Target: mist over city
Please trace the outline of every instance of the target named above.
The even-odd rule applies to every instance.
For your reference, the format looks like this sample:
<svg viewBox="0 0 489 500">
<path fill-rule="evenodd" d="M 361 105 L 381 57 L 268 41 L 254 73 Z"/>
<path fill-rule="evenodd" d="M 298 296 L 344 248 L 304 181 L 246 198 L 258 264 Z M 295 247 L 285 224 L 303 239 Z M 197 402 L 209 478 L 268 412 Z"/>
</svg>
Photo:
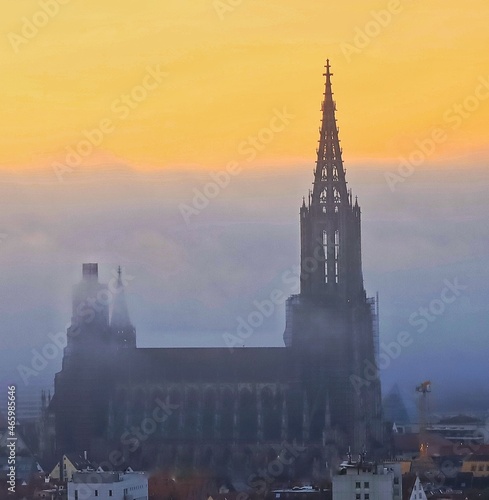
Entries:
<svg viewBox="0 0 489 500">
<path fill-rule="evenodd" d="M 50 170 L 33 176 L 3 174 L 4 221 L 1 257 L 4 264 L 2 287 L 2 377 L 6 380 L 23 381 L 17 365 L 32 366 L 32 348 L 40 352 L 50 335 L 65 331 L 71 316 L 71 287 L 80 280 L 81 262 L 99 262 L 102 281 L 108 282 L 119 265 L 130 278 L 125 293 L 140 347 L 226 347 L 225 333 L 236 333 L 239 317 L 245 318 L 277 286 L 287 294 L 295 292 L 293 283 L 283 283 L 281 276 L 298 266 L 298 205 L 310 186 L 310 165 L 302 164 L 279 167 L 245 167 L 199 214 L 191 215 L 187 224 L 181 212 L 181 204 L 191 205 L 196 190 L 201 190 L 211 179 L 208 173 L 190 169 L 154 174 L 138 173 L 122 164 L 74 172 L 60 185 Z M 402 331 L 408 331 L 414 341 L 380 373 L 384 393 L 397 383 L 414 402 L 416 382 L 425 378 L 432 380 L 437 393 L 433 395 L 433 411 L 456 411 L 461 405 L 479 413 L 487 410 L 485 345 L 489 310 L 486 260 L 489 252 L 488 229 L 484 221 L 488 206 L 486 194 L 489 180 L 486 169 L 479 164 L 462 175 L 454 168 L 422 167 L 391 192 L 384 176 L 396 166 L 356 165 L 348 168 L 349 184 L 362 202 L 364 279 L 369 295 L 380 294 L 380 342 L 386 346 Z M 282 305 L 248 338 L 242 340 L 245 346 L 282 346 L 286 311 Z M 439 298 L 446 280 L 464 285 L 459 297 L 436 315 L 430 314 L 426 325 L 409 322 L 412 315 Z M 51 385 L 53 373 L 61 368 L 61 350 L 37 376 L 26 376 L 27 385 L 36 385 L 41 378 L 47 390 Z M 15 200 L 11 194 L 12 182 L 16 187 Z"/>
<path fill-rule="evenodd" d="M 0 500 L 489 500 L 489 387 L 488 380 L 489 270 L 489 181 L 487 131 L 489 112 L 488 4 L 485 0 L 460 1 L 368 0 L 340 4 L 286 0 L 115 1 L 27 0 L 5 3 L 1 17 L 0 174 Z"/>
</svg>

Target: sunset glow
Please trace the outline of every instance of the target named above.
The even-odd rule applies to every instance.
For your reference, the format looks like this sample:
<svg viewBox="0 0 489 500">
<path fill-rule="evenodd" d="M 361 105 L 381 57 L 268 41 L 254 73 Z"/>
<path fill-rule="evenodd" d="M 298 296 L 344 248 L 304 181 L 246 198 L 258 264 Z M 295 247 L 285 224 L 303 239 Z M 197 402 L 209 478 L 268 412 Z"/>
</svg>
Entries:
<svg viewBox="0 0 489 500">
<path fill-rule="evenodd" d="M 483 0 L 462 3 L 454 0 L 367 0 L 343 3 L 286 0 L 252 1 L 174 0 L 133 2 L 81 0 L 6 1 L 0 26 L 3 34 L 0 151 L 0 168 L 22 170 L 66 163 L 69 147 L 75 148 L 96 128 L 103 128 L 102 135 L 92 134 L 93 150 L 84 149 L 82 165 L 111 161 L 145 169 L 187 165 L 215 169 L 243 155 L 244 142 L 269 126 L 275 112 L 285 112 L 294 117 L 261 148 L 256 148 L 256 160 L 273 164 L 314 159 L 323 83 L 321 72 L 327 56 L 331 60 L 341 139 L 349 160 L 394 160 L 409 153 L 438 126 L 448 135 L 430 157 L 435 160 L 486 150 L 489 113 L 489 61 L 488 44 L 489 4 Z"/>
</svg>

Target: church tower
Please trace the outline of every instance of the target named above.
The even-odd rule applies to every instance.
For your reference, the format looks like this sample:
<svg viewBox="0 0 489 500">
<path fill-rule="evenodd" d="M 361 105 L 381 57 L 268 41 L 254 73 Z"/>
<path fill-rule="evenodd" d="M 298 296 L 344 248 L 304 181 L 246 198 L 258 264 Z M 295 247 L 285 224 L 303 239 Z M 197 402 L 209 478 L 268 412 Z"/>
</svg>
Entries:
<svg viewBox="0 0 489 500">
<path fill-rule="evenodd" d="M 357 201 L 348 190 L 335 114 L 336 110 L 331 81 L 332 74 L 328 59 L 325 74 L 325 91 L 322 106 L 322 119 L 312 193 L 303 201 L 300 211 L 301 241 L 301 293 L 288 299 L 284 343 L 298 353 L 300 378 L 303 382 L 308 402 L 309 423 L 308 436 L 313 442 L 325 434 L 337 436 L 341 447 L 351 445 L 358 453 L 365 447 L 381 443 L 380 381 L 375 376 L 375 302 L 366 296 L 363 284 L 361 257 L 361 212 Z M 365 380 L 365 367 L 369 367 L 369 380 Z M 375 377 L 370 376 L 373 368 Z"/>
<path fill-rule="evenodd" d="M 335 114 L 336 107 L 332 93 L 330 65 L 328 60 L 325 73 L 326 81 L 324 100 L 322 106 L 322 120 L 314 179 L 313 189 L 306 206 L 305 199 L 301 208 L 301 294 L 321 303 L 343 302 L 355 300 L 364 296 L 361 262 L 360 237 L 360 209 L 356 200 L 353 206 L 351 192 L 348 193 Z"/>
<path fill-rule="evenodd" d="M 125 298 L 120 266 L 117 274 L 117 278 L 113 277 L 108 284 L 99 283 L 98 266 L 95 262 L 82 265 L 82 280 L 73 288 L 72 317 L 71 324 L 67 331 L 67 344 L 64 351 L 62 369 L 55 377 L 55 394 L 51 409 L 55 412 L 56 446 L 57 453 L 89 450 L 93 440 L 103 440 L 106 436 L 108 421 L 108 403 L 113 385 L 113 376 L 117 361 L 116 355 L 121 349 L 136 348 L 136 332 L 130 320 Z"/>
</svg>

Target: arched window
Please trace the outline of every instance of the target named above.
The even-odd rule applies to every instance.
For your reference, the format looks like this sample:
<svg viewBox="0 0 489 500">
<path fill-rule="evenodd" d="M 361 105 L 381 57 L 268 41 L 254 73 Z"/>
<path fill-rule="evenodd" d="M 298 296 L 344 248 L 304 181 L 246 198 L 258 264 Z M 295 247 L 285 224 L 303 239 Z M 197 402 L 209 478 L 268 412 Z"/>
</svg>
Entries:
<svg viewBox="0 0 489 500">
<path fill-rule="evenodd" d="M 225 389 L 221 395 L 221 435 L 222 439 L 233 439 L 234 415 L 234 397 L 230 389 Z"/>
<path fill-rule="evenodd" d="M 165 428 L 165 432 L 169 438 L 178 438 L 179 425 L 180 415 L 182 403 L 182 398 L 181 393 L 178 389 L 174 388 L 170 390 L 169 397 L 170 408 L 168 418 L 166 421 L 167 424 Z"/>
<path fill-rule="evenodd" d="M 239 438 L 248 441 L 252 440 L 255 441 L 257 436 L 257 423 L 256 400 L 254 396 L 250 390 L 244 388 L 239 395 L 239 407 L 238 411 L 239 419 Z"/>
<path fill-rule="evenodd" d="M 198 428 L 198 393 L 194 388 L 190 388 L 187 393 L 185 413 L 185 438 L 193 438 L 197 437 L 199 429 Z"/>
<path fill-rule="evenodd" d="M 275 441 L 280 439 L 281 423 L 281 403 L 279 408 L 278 405 L 278 401 L 269 388 L 265 388 L 261 393 L 262 406 L 264 439 L 270 441 Z"/>
<path fill-rule="evenodd" d="M 202 431 L 204 439 L 210 439 L 214 438 L 215 434 L 215 430 L 214 426 L 216 409 L 216 395 L 214 390 L 210 388 L 205 390 L 202 411 Z"/>
</svg>

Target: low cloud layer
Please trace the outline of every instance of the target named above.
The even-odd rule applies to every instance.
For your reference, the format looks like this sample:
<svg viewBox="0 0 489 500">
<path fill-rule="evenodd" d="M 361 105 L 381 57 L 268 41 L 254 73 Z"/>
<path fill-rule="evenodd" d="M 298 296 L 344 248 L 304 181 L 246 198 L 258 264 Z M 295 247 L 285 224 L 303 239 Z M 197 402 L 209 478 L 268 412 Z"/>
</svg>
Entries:
<svg viewBox="0 0 489 500">
<path fill-rule="evenodd" d="M 237 174 L 203 209 L 186 220 L 182 215 L 182 203 L 190 206 L 197 190 L 202 191 L 211 178 L 207 172 L 183 168 L 172 171 L 144 173 L 120 165 L 70 173 L 61 184 L 51 171 L 27 175 L 1 174 L 0 193 L 3 203 L 0 234 L 1 297 L 2 381 L 19 380 L 18 365 L 31 363 L 32 349 L 42 349 L 50 334 L 63 331 L 71 316 L 71 287 L 80 280 L 82 262 L 98 262 L 102 281 L 108 281 L 119 264 L 131 279 L 126 290 L 130 313 L 138 333 L 138 346 L 226 346 L 225 333 L 234 333 L 240 322 L 276 287 L 286 295 L 297 291 L 282 279 L 285 272 L 293 272 L 299 261 L 299 206 L 313 179 L 309 165 L 257 168 Z M 478 410 L 483 408 L 479 397 L 486 381 L 487 326 L 489 321 L 489 227 L 487 223 L 489 175 L 486 169 L 433 168 L 421 170 L 391 191 L 384 178 L 385 168 L 357 165 L 348 170 L 347 178 L 362 207 L 364 277 L 368 294 L 380 293 L 381 339 L 388 346 L 401 330 L 409 332 L 414 341 L 381 372 L 385 390 L 397 381 L 408 393 L 423 379 L 431 379 L 440 409 L 448 408 L 449 395 L 467 393 L 466 386 L 480 387 L 469 400 Z M 440 297 L 445 281 L 457 279 L 467 288 L 421 331 L 410 322 L 411 317 Z M 244 341 L 245 346 L 283 345 L 284 306 L 277 306 L 272 315 Z M 61 362 L 61 350 L 37 378 L 49 381 Z"/>
</svg>

